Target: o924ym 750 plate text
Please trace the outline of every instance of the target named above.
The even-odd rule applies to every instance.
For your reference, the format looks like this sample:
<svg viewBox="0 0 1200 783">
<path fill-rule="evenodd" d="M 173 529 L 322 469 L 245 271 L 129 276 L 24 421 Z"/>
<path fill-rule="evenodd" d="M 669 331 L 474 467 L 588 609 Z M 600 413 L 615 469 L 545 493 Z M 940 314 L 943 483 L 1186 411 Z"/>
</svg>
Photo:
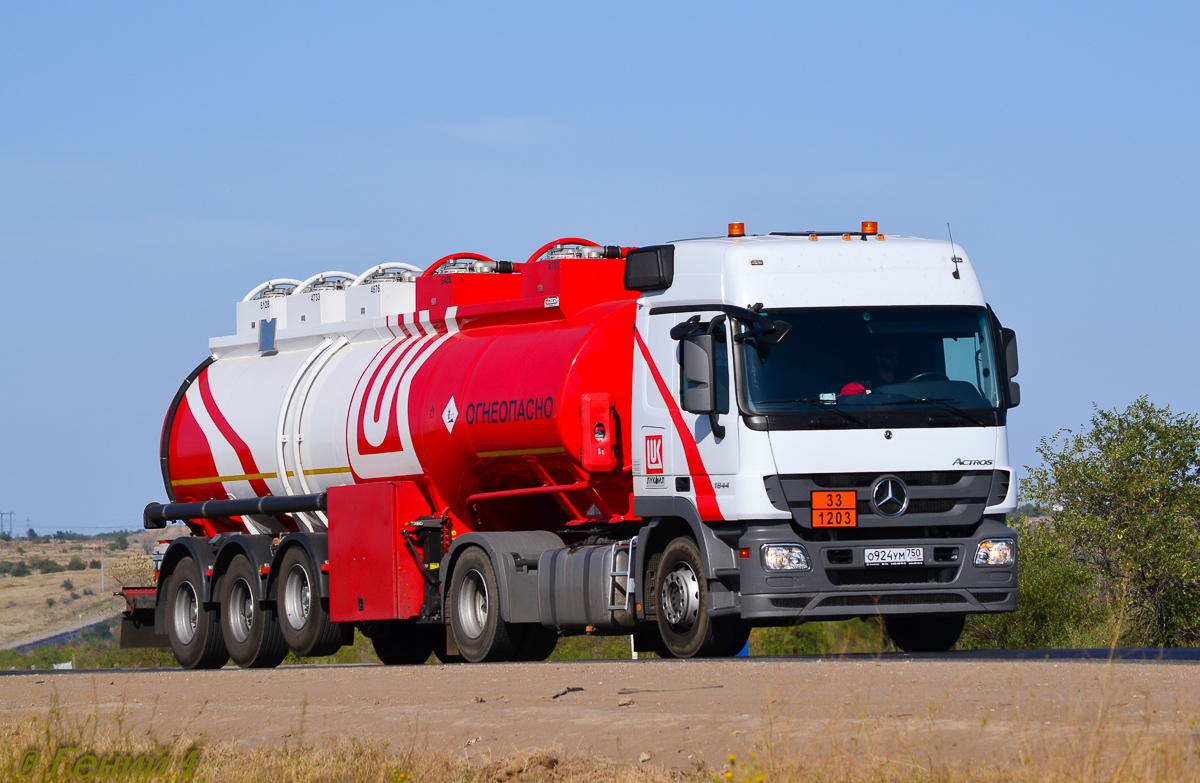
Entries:
<svg viewBox="0 0 1200 783">
<path fill-rule="evenodd" d="M 864 550 L 864 565 L 869 566 L 912 565 L 923 565 L 923 547 L 897 547 L 895 548 L 868 548 Z"/>
</svg>

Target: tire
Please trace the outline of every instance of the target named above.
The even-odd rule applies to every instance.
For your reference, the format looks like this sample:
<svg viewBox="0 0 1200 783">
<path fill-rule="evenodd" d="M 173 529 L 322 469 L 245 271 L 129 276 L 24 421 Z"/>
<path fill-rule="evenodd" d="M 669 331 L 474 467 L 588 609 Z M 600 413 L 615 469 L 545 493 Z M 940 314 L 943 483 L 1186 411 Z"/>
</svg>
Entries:
<svg viewBox="0 0 1200 783">
<path fill-rule="evenodd" d="M 279 566 L 276 599 L 277 612 L 282 635 L 288 646 L 297 656 L 308 657 L 325 656 L 335 654 L 345 643 L 345 629 L 330 619 L 327 599 L 320 599 L 320 576 L 303 547 L 294 546 L 284 553 Z"/>
<path fill-rule="evenodd" d="M 455 641 L 463 658 L 471 662 L 512 660 L 516 655 L 520 640 L 520 628 L 502 620 L 498 584 L 490 558 L 483 549 L 473 546 L 466 549 L 456 561 L 451 579 L 448 608 Z"/>
<path fill-rule="evenodd" d="M 432 633 L 439 630 L 441 626 L 420 625 L 410 620 L 390 622 L 375 630 L 372 639 L 374 649 L 383 664 L 390 666 L 401 665 L 423 665 L 429 658 L 433 650 Z"/>
<path fill-rule="evenodd" d="M 893 643 L 904 652 L 944 652 L 953 648 L 961 635 L 965 625 L 965 614 L 938 614 L 936 615 L 906 615 L 884 616 L 884 624 Z"/>
<path fill-rule="evenodd" d="M 166 588 L 165 620 L 169 642 L 178 663 L 186 669 L 219 669 L 230 659 L 223 640 L 218 609 L 205 609 L 199 598 L 203 595 L 198 567 L 190 557 L 179 562 L 170 576 Z"/>
<path fill-rule="evenodd" d="M 230 656 L 240 668 L 274 668 L 287 656 L 288 646 L 282 634 L 274 605 L 260 602 L 257 597 L 257 582 L 260 578 L 245 555 L 236 555 L 220 580 L 220 604 L 221 630 Z"/>
<path fill-rule="evenodd" d="M 726 620 L 714 623 L 714 630 L 717 643 L 708 653 L 706 657 L 734 657 L 740 652 L 749 640 L 751 630 L 751 626 L 738 620 Z"/>
<path fill-rule="evenodd" d="M 538 624 L 525 624 L 521 629 L 522 636 L 514 660 L 521 661 L 544 661 L 552 655 L 557 646 L 558 634 L 554 629 L 547 628 Z"/>
<path fill-rule="evenodd" d="M 707 657 L 721 654 L 728 643 L 729 627 L 723 623 L 714 623 L 708 615 L 709 594 L 699 550 L 694 540 L 688 537 L 678 537 L 668 544 L 658 565 L 655 588 L 657 600 L 656 610 L 658 629 L 664 646 L 671 656 L 679 658 Z"/>
</svg>

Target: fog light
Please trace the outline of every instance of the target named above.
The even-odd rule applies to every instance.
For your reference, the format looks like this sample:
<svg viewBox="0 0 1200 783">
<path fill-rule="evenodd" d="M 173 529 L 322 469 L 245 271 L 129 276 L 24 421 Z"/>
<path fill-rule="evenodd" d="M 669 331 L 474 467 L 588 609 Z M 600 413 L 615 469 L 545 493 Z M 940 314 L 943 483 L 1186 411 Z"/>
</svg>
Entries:
<svg viewBox="0 0 1200 783">
<path fill-rule="evenodd" d="M 809 571 L 812 567 L 807 553 L 804 547 L 798 544 L 766 544 L 761 547 L 761 559 L 764 569 L 768 571 Z"/>
<path fill-rule="evenodd" d="M 1003 566 L 1012 565 L 1016 560 L 1015 545 L 1013 539 L 994 539 L 980 542 L 974 560 L 975 566 Z"/>
</svg>

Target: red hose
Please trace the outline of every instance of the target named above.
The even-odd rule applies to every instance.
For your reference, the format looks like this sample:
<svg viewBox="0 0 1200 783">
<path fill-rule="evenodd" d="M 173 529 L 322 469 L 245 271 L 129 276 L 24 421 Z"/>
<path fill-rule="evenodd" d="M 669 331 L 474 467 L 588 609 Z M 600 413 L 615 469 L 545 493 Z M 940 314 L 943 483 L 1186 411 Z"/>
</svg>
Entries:
<svg viewBox="0 0 1200 783">
<path fill-rule="evenodd" d="M 556 245 L 568 244 L 592 247 L 599 247 L 599 244 L 589 240 L 580 238 L 560 238 L 544 245 L 533 254 L 529 259 L 527 263 L 532 263 L 536 261 L 546 252 Z"/>
<path fill-rule="evenodd" d="M 477 261 L 492 262 L 492 259 L 482 255 L 474 253 L 455 253 L 443 257 L 437 261 L 423 272 L 422 277 L 431 276 L 446 262 L 455 260 L 468 259 Z"/>
</svg>

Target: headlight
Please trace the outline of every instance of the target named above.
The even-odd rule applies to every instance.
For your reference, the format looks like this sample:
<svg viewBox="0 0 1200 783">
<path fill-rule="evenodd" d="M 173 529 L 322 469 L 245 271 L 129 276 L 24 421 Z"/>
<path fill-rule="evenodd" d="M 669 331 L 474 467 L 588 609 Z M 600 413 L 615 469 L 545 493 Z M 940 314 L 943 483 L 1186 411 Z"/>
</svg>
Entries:
<svg viewBox="0 0 1200 783">
<path fill-rule="evenodd" d="M 768 571 L 809 571 L 812 567 L 807 553 L 804 547 L 798 544 L 766 544 L 761 547 L 761 561 L 764 569 Z"/>
<path fill-rule="evenodd" d="M 979 543 L 974 560 L 975 566 L 1003 566 L 1012 565 L 1016 559 L 1015 542 L 1011 539 L 993 539 L 983 541 Z"/>
</svg>

